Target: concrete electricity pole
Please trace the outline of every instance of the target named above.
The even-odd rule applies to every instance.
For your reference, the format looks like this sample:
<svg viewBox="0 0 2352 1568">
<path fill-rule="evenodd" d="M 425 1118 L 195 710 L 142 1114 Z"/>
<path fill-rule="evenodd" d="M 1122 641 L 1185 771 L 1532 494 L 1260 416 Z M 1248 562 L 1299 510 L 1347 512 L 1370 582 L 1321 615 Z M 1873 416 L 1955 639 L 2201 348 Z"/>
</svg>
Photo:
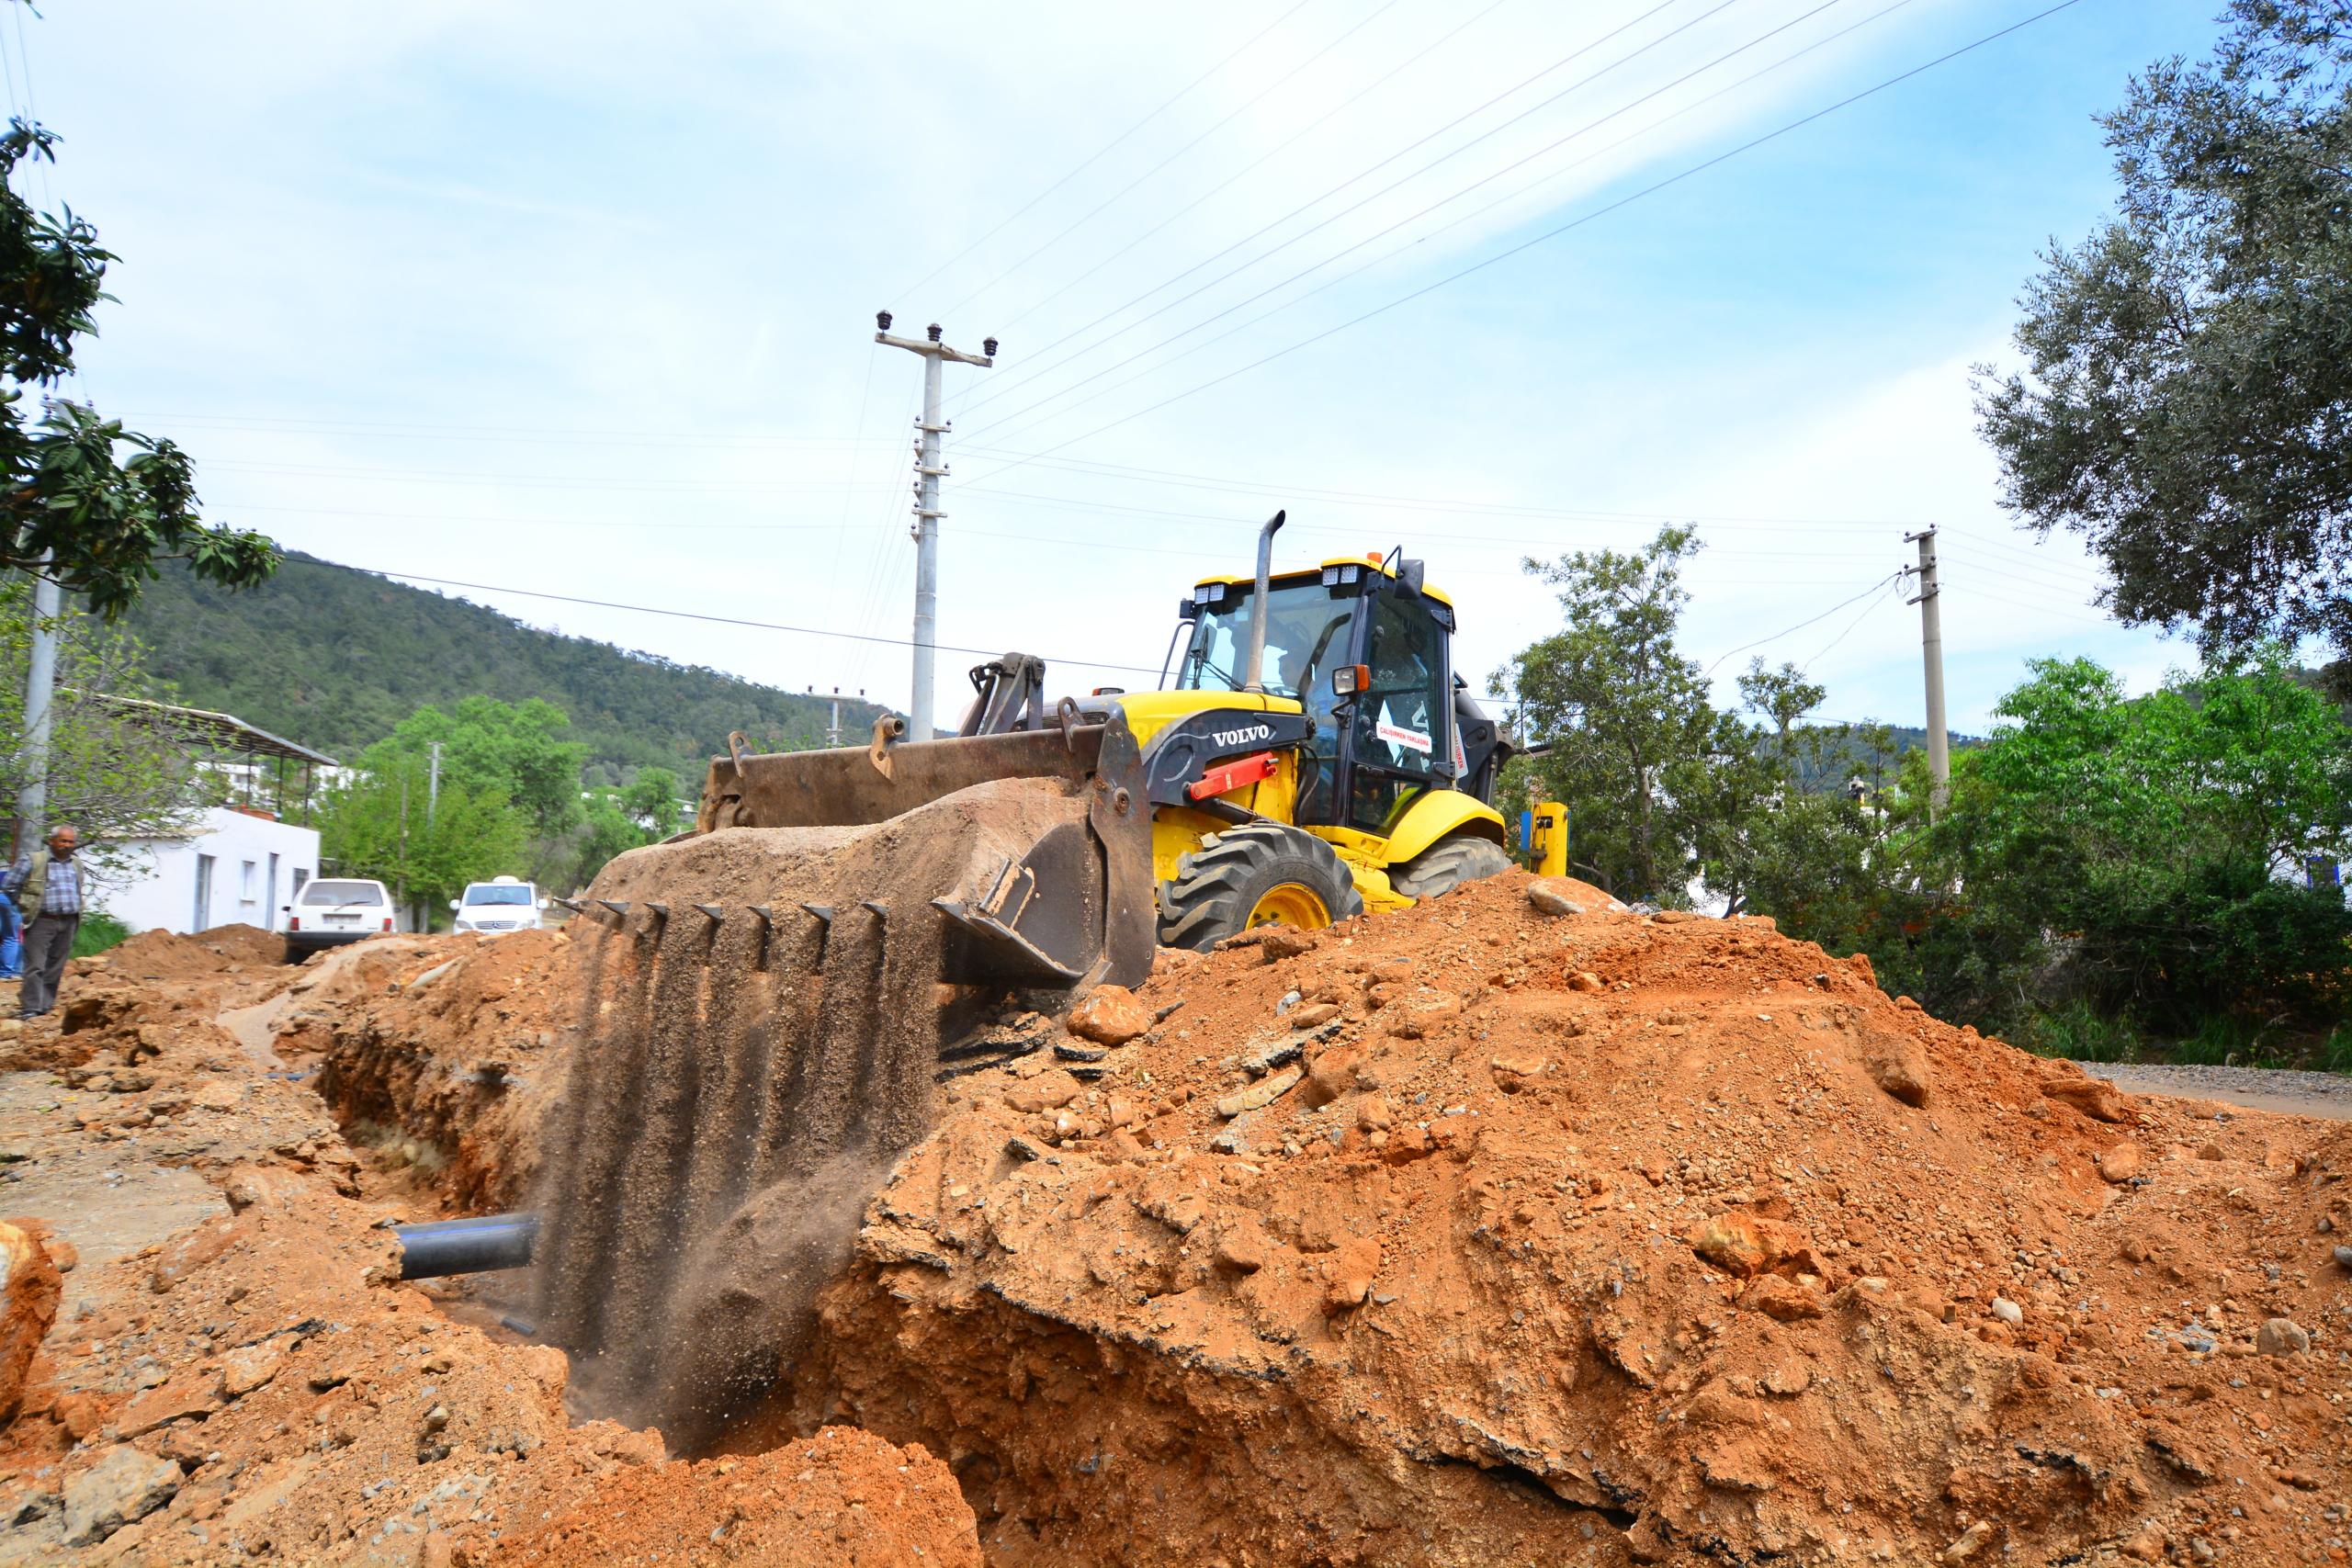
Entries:
<svg viewBox="0 0 2352 1568">
<path fill-rule="evenodd" d="M 24 707 L 24 745 L 25 773 L 17 801 L 19 849 L 40 841 L 46 830 L 46 797 L 56 663 L 62 609 L 61 586 L 37 570 L 34 575 L 33 615 Z M 46 568 L 49 558 L 45 553 L 41 565 Z"/>
<path fill-rule="evenodd" d="M 1921 591 L 1910 603 L 1921 605 L 1928 759 L 1931 776 L 1930 818 L 1940 812 L 1948 799 L 1950 777 L 1949 739 L 1946 719 L 1939 605 L 1939 586 L 1933 528 L 1906 536 L 1906 541 L 1918 544 L 1918 563 L 1915 570 Z"/>
<path fill-rule="evenodd" d="M 992 336 L 984 341 L 984 355 L 971 355 L 944 344 L 940 324 L 929 325 L 926 342 L 890 335 L 891 312 L 877 311 L 876 341 L 924 356 L 924 395 L 917 449 L 915 525 L 911 532 L 917 549 L 910 734 L 917 741 L 933 739 L 933 685 L 935 661 L 937 559 L 939 479 L 947 472 L 943 457 L 943 436 L 949 428 L 941 416 L 942 367 L 946 360 L 984 368 L 992 367 L 999 342 Z"/>
<path fill-rule="evenodd" d="M 437 796 L 443 743 L 439 741 L 429 742 L 429 761 L 427 821 L 428 832 L 432 828 L 437 810 Z"/>
</svg>

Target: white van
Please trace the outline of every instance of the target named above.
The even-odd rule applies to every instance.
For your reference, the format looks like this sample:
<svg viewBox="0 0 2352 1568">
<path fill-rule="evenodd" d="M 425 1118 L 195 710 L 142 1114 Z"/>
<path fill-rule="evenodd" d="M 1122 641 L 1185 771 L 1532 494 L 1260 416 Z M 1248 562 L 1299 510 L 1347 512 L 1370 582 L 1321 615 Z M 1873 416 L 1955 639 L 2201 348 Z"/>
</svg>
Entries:
<svg viewBox="0 0 2352 1568">
<path fill-rule="evenodd" d="M 294 903 L 283 908 L 287 918 L 285 937 L 288 959 L 298 960 L 323 948 L 345 944 L 394 931 L 395 908 L 390 894 L 381 881 L 346 878 L 314 878 L 304 885 Z"/>
<path fill-rule="evenodd" d="M 539 929 L 547 901 L 538 896 L 535 885 L 503 874 L 490 881 L 469 884 L 460 898 L 451 901 L 455 931 L 500 932 Z"/>
</svg>

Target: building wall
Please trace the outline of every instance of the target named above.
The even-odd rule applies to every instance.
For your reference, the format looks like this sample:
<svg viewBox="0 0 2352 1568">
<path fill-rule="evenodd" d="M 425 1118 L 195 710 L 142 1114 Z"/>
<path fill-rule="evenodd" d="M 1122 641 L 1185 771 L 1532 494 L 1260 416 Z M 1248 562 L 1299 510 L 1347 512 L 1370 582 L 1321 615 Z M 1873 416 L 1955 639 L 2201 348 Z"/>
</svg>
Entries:
<svg viewBox="0 0 2352 1568">
<path fill-rule="evenodd" d="M 304 880 L 319 875 L 320 835 L 311 828 L 266 819 L 221 807 L 206 810 L 198 834 L 187 840 L 144 840 L 130 845 L 128 875 L 108 877 L 95 901 L 137 931 L 159 928 L 185 935 L 201 929 L 243 923 L 271 931 L 285 930 L 284 906 L 292 902 L 297 874 Z M 201 857 L 210 857 L 209 900 L 199 912 L 198 897 Z M 275 894 L 271 886 L 272 855 L 277 858 Z"/>
</svg>

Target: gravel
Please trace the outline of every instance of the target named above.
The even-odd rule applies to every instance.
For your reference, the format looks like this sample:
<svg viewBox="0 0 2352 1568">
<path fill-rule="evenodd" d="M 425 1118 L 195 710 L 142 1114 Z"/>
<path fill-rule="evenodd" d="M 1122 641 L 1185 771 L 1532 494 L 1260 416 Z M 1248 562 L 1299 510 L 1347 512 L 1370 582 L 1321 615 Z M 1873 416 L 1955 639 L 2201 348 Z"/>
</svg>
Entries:
<svg viewBox="0 0 2352 1568">
<path fill-rule="evenodd" d="M 2085 1072 L 2109 1080 L 2124 1091 L 2216 1100 L 2253 1109 L 2338 1119 L 2352 1119 L 2352 1076 L 2319 1072 L 2233 1066 L 2083 1062 Z"/>
</svg>

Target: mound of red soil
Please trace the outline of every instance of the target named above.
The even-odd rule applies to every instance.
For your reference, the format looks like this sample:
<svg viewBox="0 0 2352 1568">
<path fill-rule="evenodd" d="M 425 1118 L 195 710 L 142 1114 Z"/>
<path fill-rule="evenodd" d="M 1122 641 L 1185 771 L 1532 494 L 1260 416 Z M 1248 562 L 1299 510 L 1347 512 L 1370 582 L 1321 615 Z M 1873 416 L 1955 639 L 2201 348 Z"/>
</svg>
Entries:
<svg viewBox="0 0 2352 1568">
<path fill-rule="evenodd" d="M 892 1568 L 911 1563 L 978 1568 L 983 1560 L 974 1539 L 974 1518 L 947 1467 L 920 1447 L 898 1448 L 854 1428 L 833 1427 L 764 1454 L 642 1470 L 617 1477 L 585 1505 L 503 1544 L 485 1559 L 485 1568 L 588 1568 L 620 1562 L 675 1563 L 686 1568 L 752 1562 L 763 1568 Z"/>
<path fill-rule="evenodd" d="M 945 1122 L 903 1160 L 865 1216 L 856 1268 L 822 1297 L 823 1328 L 778 1421 L 850 1420 L 950 1461 L 994 1562 L 2049 1562 L 2087 1553 L 2256 1562 L 2314 1562 L 2344 1545 L 2339 1499 L 2352 1478 L 2336 1409 L 2345 1282 L 2322 1234 L 2352 1155 L 2342 1126 L 2131 1098 L 1884 996 L 1864 960 L 1836 961 L 1757 920 L 1539 912 L 1515 873 L 1400 914 L 1164 962 L 1139 998 L 1158 1027 L 1117 1049 L 1077 1040 L 956 1082 Z"/>
<path fill-rule="evenodd" d="M 284 938 L 251 926 L 239 924 L 214 928 L 190 937 L 155 929 L 136 934 L 105 953 L 102 972 L 110 978 L 131 980 L 178 980 L 222 973 L 232 966 L 281 964 L 285 955 Z"/>
</svg>

